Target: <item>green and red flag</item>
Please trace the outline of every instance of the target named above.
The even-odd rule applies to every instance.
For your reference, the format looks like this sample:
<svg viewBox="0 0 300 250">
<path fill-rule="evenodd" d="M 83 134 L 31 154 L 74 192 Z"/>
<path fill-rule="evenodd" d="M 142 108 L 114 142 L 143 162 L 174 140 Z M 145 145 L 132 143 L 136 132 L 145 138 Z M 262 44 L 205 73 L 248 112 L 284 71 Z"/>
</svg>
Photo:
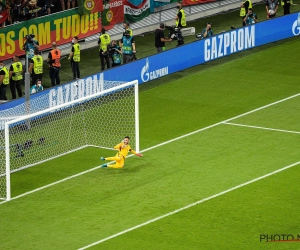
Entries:
<svg viewBox="0 0 300 250">
<path fill-rule="evenodd" d="M 136 22 L 140 20 L 141 20 L 149 15 L 150 15 L 150 0 L 125 0 L 124 3 L 124 13 L 125 21 L 130 23 L 131 22 Z"/>
<path fill-rule="evenodd" d="M 120 23 L 124 22 L 124 8 L 123 1 L 119 0 L 109 0 L 104 6 L 104 10 L 101 12 L 102 26 L 106 28 L 107 30 L 113 28 L 114 25 Z"/>
<path fill-rule="evenodd" d="M 101 0 L 79 0 L 78 5 L 78 10 L 80 15 L 90 14 L 92 13 L 101 12 L 103 9 L 103 5 Z"/>
<path fill-rule="evenodd" d="M 4 23 L 8 17 L 9 15 L 9 14 L 8 10 L 5 10 L 1 12 L 0 15 L 0 24 Z"/>
</svg>

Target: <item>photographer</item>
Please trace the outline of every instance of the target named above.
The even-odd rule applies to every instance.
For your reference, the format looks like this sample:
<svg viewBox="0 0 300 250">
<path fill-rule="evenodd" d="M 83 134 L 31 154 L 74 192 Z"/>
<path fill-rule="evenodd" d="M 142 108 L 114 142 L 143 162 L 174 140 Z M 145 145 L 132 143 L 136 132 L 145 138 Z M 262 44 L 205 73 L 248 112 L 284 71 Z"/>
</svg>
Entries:
<svg viewBox="0 0 300 250">
<path fill-rule="evenodd" d="M 120 46 L 118 46 L 116 41 L 114 39 L 111 44 L 111 45 L 108 46 L 108 50 L 109 58 L 111 59 L 112 63 L 112 67 L 118 66 L 121 65 L 122 53 Z"/>
<path fill-rule="evenodd" d="M 172 38 L 170 38 L 166 39 L 164 33 L 165 25 L 164 23 L 160 23 L 159 29 L 156 29 L 155 32 L 155 46 L 157 50 L 157 54 L 158 53 L 165 51 L 165 42 L 171 42 L 172 40 Z"/>
<path fill-rule="evenodd" d="M 168 38 L 172 40 L 172 41 L 177 40 L 177 46 L 183 45 L 184 43 L 184 37 L 182 35 L 181 28 L 179 27 L 170 26 L 166 26 L 164 27 L 170 31 L 168 37 Z"/>
<path fill-rule="evenodd" d="M 275 18 L 278 8 L 279 4 L 279 0 L 267 0 L 266 3 L 266 9 L 267 15 L 267 19 Z"/>
<path fill-rule="evenodd" d="M 38 92 L 43 91 L 43 88 L 41 79 L 37 79 L 35 83 L 30 89 L 30 94 L 33 94 Z"/>
<path fill-rule="evenodd" d="M 29 60 L 33 58 L 34 56 L 34 51 L 35 49 L 39 49 L 39 45 L 38 41 L 34 39 L 35 35 L 31 34 L 25 37 L 26 39 L 25 44 L 24 44 L 22 49 L 25 50 L 25 51 L 28 56 L 28 58 Z"/>
<path fill-rule="evenodd" d="M 253 13 L 253 12 L 252 8 L 249 8 L 248 11 L 247 15 L 245 16 L 244 21 L 247 26 L 253 24 L 257 22 L 257 15 Z"/>
<path fill-rule="evenodd" d="M 135 41 L 133 37 L 131 36 L 129 31 L 127 30 L 126 30 L 121 42 L 123 57 L 123 64 L 125 64 L 129 62 L 133 61 L 136 55 L 136 50 Z"/>
<path fill-rule="evenodd" d="M 203 29 L 201 35 L 202 33 L 203 38 L 204 38 L 208 37 L 213 36 L 212 25 L 212 23 L 207 23 L 205 28 Z"/>
</svg>

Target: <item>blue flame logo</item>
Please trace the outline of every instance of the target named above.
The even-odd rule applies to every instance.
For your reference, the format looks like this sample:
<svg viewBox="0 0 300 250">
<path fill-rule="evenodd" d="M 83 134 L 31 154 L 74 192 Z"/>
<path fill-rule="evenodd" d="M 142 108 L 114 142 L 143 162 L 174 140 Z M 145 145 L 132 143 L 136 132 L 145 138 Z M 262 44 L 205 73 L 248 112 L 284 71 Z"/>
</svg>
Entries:
<svg viewBox="0 0 300 250">
<path fill-rule="evenodd" d="M 150 77 L 149 72 L 149 60 L 147 57 L 146 62 L 145 66 L 142 68 L 141 74 L 141 78 L 143 82 L 147 82 L 148 81 Z"/>
</svg>

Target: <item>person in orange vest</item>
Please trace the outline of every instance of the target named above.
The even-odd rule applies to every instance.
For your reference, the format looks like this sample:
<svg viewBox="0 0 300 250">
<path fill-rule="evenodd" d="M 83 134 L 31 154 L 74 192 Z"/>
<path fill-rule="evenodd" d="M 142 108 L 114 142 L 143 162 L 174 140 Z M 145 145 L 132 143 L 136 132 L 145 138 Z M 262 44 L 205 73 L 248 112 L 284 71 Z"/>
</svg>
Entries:
<svg viewBox="0 0 300 250">
<path fill-rule="evenodd" d="M 49 53 L 48 58 L 49 68 L 50 66 L 49 73 L 50 77 L 52 86 L 55 86 L 60 84 L 60 80 L 59 73 L 61 66 L 60 59 L 61 61 L 61 52 L 57 47 L 57 46 L 56 42 L 53 42 L 52 45 L 52 49 Z"/>
</svg>

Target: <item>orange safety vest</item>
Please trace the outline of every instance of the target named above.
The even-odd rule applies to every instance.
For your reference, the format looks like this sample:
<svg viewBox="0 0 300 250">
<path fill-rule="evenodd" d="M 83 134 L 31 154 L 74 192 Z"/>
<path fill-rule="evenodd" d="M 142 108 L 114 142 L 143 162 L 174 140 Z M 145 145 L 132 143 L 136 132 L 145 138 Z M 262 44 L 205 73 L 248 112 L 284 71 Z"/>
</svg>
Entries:
<svg viewBox="0 0 300 250">
<path fill-rule="evenodd" d="M 51 66 L 58 67 L 62 66 L 61 65 L 60 61 L 61 57 L 61 51 L 58 49 L 54 49 L 51 51 L 52 61 Z"/>
</svg>

